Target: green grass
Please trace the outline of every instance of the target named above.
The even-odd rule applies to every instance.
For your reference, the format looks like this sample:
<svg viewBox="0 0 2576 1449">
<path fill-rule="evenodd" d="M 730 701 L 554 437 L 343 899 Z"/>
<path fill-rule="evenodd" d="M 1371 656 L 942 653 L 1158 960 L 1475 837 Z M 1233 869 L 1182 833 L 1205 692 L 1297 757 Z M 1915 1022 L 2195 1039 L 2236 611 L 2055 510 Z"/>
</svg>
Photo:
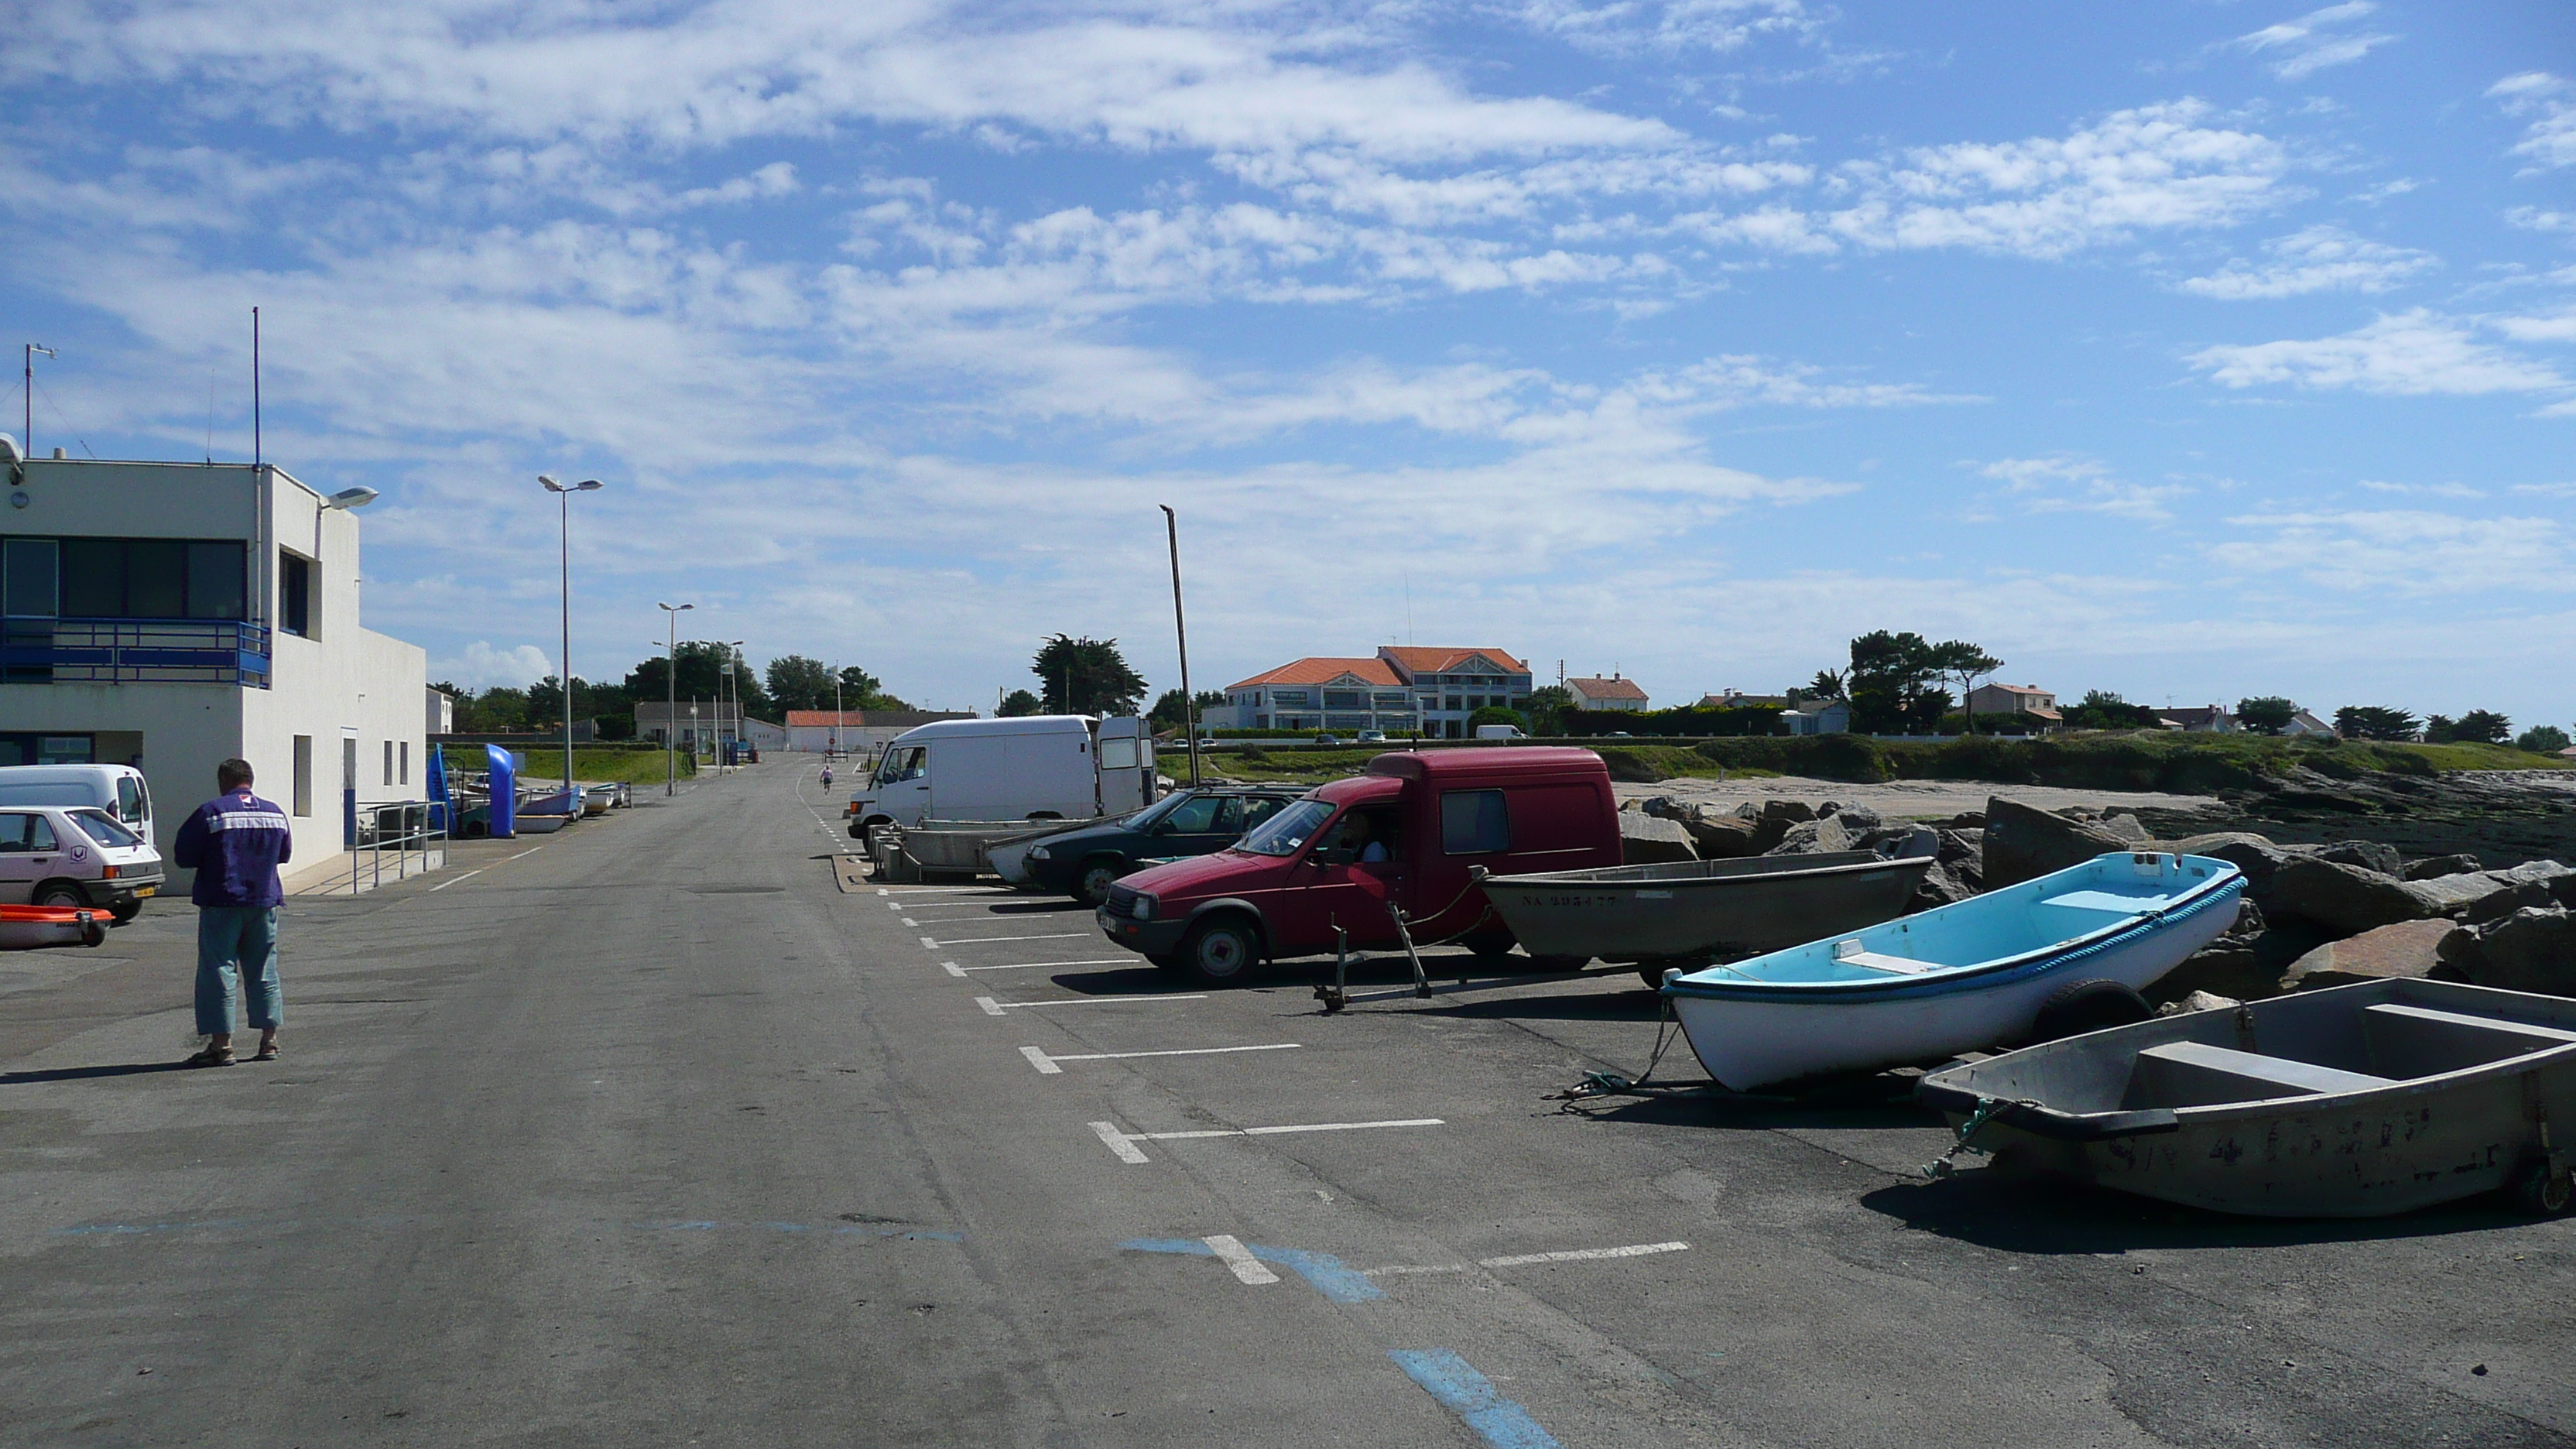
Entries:
<svg viewBox="0 0 2576 1449">
<path fill-rule="evenodd" d="M 573 777 L 584 783 L 621 782 L 640 785 L 666 782 L 668 777 L 665 751 L 657 749 L 576 748 L 573 752 Z M 524 751 L 522 782 L 540 788 L 548 781 L 560 782 L 564 777 L 562 749 Z M 695 762 L 685 753 L 677 758 L 680 777 L 689 778 L 696 773 Z"/>
</svg>

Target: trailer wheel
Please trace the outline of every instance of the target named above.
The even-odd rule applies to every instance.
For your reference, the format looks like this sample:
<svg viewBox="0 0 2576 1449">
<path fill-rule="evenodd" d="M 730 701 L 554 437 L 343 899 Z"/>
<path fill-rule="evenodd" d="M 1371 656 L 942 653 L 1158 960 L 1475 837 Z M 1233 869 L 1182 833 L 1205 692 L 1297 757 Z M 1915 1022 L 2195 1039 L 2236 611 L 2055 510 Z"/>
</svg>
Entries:
<svg viewBox="0 0 2576 1449">
<path fill-rule="evenodd" d="M 1259 962 L 1259 943 L 1253 924 L 1239 916 L 1226 915 L 1203 921 L 1184 938 L 1179 953 L 1183 973 L 1204 985 L 1233 985 L 1248 978 Z"/>
<path fill-rule="evenodd" d="M 1489 960 L 1508 956 L 1516 943 L 1516 937 L 1508 930 L 1480 932 L 1463 938 L 1461 943 L 1478 958 Z"/>
<path fill-rule="evenodd" d="M 2100 978 L 2070 983 L 2051 995 L 2035 1017 L 2034 1040 L 2051 1040 L 2152 1019 L 2154 1010 L 2140 993 L 2120 982 Z"/>
<path fill-rule="evenodd" d="M 117 902 L 110 907 L 111 914 L 115 924 L 122 925 L 131 922 L 139 913 L 143 905 L 143 900 L 139 897 L 132 897 Z"/>
<path fill-rule="evenodd" d="M 1084 863 L 1077 887 L 1073 894 L 1076 900 L 1096 908 L 1106 904 L 1111 886 L 1125 871 L 1125 862 L 1114 856 L 1095 857 Z"/>
<path fill-rule="evenodd" d="M 2570 1172 L 2554 1170 L 2547 1157 L 2536 1155 L 2521 1166 L 2509 1181 L 2507 1195 L 2513 1206 L 2527 1215 L 2549 1218 L 2566 1216 L 2576 1195 Z"/>
</svg>

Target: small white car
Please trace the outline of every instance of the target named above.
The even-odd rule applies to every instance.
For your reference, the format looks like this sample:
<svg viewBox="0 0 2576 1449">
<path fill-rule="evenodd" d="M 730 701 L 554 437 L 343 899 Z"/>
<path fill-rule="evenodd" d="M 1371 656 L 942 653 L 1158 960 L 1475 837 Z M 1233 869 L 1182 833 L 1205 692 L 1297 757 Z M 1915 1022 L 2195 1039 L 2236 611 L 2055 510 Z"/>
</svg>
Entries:
<svg viewBox="0 0 2576 1449">
<path fill-rule="evenodd" d="M 119 924 L 132 920 L 146 898 L 156 894 L 167 878 L 161 859 L 146 838 L 125 826 L 106 810 L 87 806 L 0 806 L 0 903 L 105 908 Z"/>
</svg>

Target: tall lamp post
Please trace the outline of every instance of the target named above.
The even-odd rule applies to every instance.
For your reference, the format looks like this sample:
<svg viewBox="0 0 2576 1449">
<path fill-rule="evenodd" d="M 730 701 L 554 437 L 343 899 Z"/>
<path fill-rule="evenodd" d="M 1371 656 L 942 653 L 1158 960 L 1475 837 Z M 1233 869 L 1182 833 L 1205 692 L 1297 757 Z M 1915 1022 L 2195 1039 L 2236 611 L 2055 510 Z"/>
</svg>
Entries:
<svg viewBox="0 0 2576 1449">
<path fill-rule="evenodd" d="M 678 612 L 693 609 L 694 603 L 683 603 L 675 606 L 665 602 L 656 604 L 669 615 L 670 636 L 666 654 L 666 744 L 668 748 L 668 780 L 666 786 L 666 796 L 676 797 L 676 616 Z"/>
<path fill-rule="evenodd" d="M 1178 558 L 1176 514 L 1170 505 L 1158 505 L 1166 515 L 1171 564 L 1179 658 L 1184 699 L 1184 725 L 1190 769 L 1190 783 L 1194 789 L 1201 783 L 1199 742 L 1197 733 L 1195 698 L 1191 691 L 1186 649 L 1186 633 L 1180 569 Z"/>
<path fill-rule="evenodd" d="M 25 455 L 31 458 L 35 456 L 35 445 L 32 433 L 32 358 L 39 352 L 53 360 L 58 354 L 51 348 L 29 342 L 24 345 L 22 435 Z"/>
<path fill-rule="evenodd" d="M 539 481 L 546 489 L 559 497 L 559 566 L 561 585 L 562 672 L 560 678 L 563 700 L 564 779 L 567 810 L 576 815 L 573 803 L 573 725 L 572 675 L 569 653 L 568 497 L 572 492 L 597 491 L 604 486 L 598 479 L 587 479 L 573 485 L 562 485 L 552 476 L 540 474 Z"/>
<path fill-rule="evenodd" d="M 742 730 L 741 699 L 738 674 L 741 646 L 748 641 L 727 641 L 726 685 L 732 697 L 732 715 L 737 758 L 741 752 Z M 723 725 L 726 707 L 720 700 L 718 707 L 719 754 L 722 759 Z"/>
</svg>

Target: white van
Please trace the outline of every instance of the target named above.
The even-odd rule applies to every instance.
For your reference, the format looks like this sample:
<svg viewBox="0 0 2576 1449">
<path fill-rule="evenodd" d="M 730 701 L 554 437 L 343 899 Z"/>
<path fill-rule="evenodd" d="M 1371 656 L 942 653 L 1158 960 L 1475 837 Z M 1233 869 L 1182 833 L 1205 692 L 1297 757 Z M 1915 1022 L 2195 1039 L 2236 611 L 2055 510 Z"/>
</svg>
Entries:
<svg viewBox="0 0 2576 1449">
<path fill-rule="evenodd" d="M 925 820 L 1087 819 L 1139 810 L 1155 800 L 1155 765 L 1151 733 L 1143 720 L 1068 715 L 941 721 L 908 730 L 887 745 L 876 770 L 854 793 L 847 818 L 850 837 L 865 840 L 870 827 L 889 823 L 910 828 Z"/>
<path fill-rule="evenodd" d="M 143 774 L 133 766 L 105 764 L 57 764 L 0 767 L 0 805 L 45 805 L 102 809 L 148 841 L 156 839 L 151 798 Z"/>
<path fill-rule="evenodd" d="M 1518 726 L 1505 724 L 1489 724 L 1475 727 L 1474 738 L 1481 740 L 1510 740 L 1529 738 Z"/>
</svg>

